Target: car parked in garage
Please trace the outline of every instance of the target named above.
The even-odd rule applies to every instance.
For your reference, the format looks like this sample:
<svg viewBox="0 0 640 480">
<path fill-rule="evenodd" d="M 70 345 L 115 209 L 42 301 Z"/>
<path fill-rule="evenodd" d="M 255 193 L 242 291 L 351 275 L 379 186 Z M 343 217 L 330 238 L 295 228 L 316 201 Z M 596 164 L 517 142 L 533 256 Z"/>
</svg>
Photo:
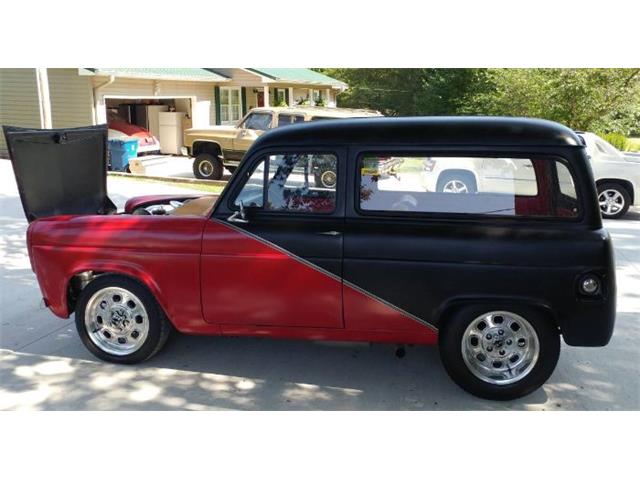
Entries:
<svg viewBox="0 0 640 480">
<path fill-rule="evenodd" d="M 244 155 L 258 137 L 270 129 L 303 122 L 345 118 L 380 116 L 380 112 L 358 109 L 330 108 L 319 107 L 259 107 L 251 110 L 236 125 L 226 126 L 212 126 L 205 128 L 193 128 L 185 130 L 184 139 L 184 144 L 187 154 L 194 157 L 193 170 L 194 176 L 201 179 L 218 180 L 222 178 L 223 172 L 223 166 L 233 173 L 238 166 Z M 319 181 L 323 181 L 325 186 L 329 186 L 335 178 L 335 172 L 328 170 L 324 164 L 320 163 L 315 166 L 313 173 Z"/>
<path fill-rule="evenodd" d="M 117 212 L 106 191 L 106 126 L 51 131 L 4 127 L 25 213 L 30 223 L 27 233 L 28 253 L 46 305 L 62 319 L 75 312 L 75 323 L 83 343 L 96 357 L 121 364 L 145 361 L 162 349 L 171 329 L 192 334 L 271 337 L 316 340 L 388 342 L 396 344 L 438 344 L 443 363 L 451 378 L 465 390 L 484 398 L 504 400 L 523 396 L 539 388 L 551 375 L 560 356 L 560 339 L 573 346 L 605 346 L 614 331 L 616 282 L 611 239 L 602 225 L 595 185 L 584 144 L 572 130 L 551 121 L 512 118 L 353 118 L 339 122 L 310 122 L 267 132 L 254 142 L 221 196 L 154 196 L 129 199 L 123 212 Z M 479 187 L 473 196 L 423 189 L 420 169 L 384 177 L 376 166 L 391 157 L 409 159 L 414 164 L 482 159 L 507 159 L 524 167 L 532 183 L 523 190 L 513 183 L 497 189 Z M 309 166 L 320 157 L 337 173 L 334 187 L 318 185 Z"/>
</svg>

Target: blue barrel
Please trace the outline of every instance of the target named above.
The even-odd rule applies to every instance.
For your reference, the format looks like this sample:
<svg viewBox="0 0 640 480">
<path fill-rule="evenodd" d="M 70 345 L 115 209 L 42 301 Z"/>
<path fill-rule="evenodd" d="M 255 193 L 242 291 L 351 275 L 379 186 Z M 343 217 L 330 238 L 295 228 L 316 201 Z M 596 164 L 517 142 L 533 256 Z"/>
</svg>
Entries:
<svg viewBox="0 0 640 480">
<path fill-rule="evenodd" d="M 108 141 L 109 147 L 109 157 L 110 169 L 116 171 L 126 171 L 129 164 L 130 159 L 137 157 L 138 143 L 137 139 L 124 140 L 120 139 L 111 139 Z"/>
</svg>

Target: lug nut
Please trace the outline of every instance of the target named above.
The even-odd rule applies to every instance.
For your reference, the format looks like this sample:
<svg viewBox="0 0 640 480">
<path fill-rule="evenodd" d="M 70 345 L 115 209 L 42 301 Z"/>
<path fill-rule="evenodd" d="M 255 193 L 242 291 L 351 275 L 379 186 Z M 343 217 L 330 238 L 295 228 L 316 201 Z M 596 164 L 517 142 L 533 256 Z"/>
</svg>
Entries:
<svg viewBox="0 0 640 480">
<path fill-rule="evenodd" d="M 506 342 L 507 345 L 512 345 L 513 341 L 511 339 L 507 339 Z"/>
<path fill-rule="evenodd" d="M 499 335 L 503 335 L 504 334 L 504 330 L 500 329 L 498 332 Z"/>
<path fill-rule="evenodd" d="M 493 339 L 492 338 L 492 333 L 491 335 L 490 333 L 486 335 L 486 339 L 489 340 Z"/>
<path fill-rule="evenodd" d="M 505 354 L 505 350 L 500 350 L 499 353 L 500 355 L 504 355 Z"/>
<path fill-rule="evenodd" d="M 490 346 L 489 345 L 486 349 L 488 352 L 492 352 L 493 350 L 494 349 Z"/>
</svg>

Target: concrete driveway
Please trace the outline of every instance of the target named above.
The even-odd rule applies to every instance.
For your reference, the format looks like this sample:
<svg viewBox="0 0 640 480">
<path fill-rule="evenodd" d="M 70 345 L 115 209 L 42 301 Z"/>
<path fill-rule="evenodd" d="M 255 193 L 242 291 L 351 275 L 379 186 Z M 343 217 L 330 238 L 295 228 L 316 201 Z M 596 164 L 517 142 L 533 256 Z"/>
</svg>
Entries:
<svg viewBox="0 0 640 480">
<path fill-rule="evenodd" d="M 619 289 L 617 326 L 612 342 L 605 348 L 578 348 L 564 346 L 557 369 L 544 388 L 520 400 L 504 403 L 485 401 L 470 396 L 450 381 L 440 363 L 436 347 L 410 347 L 405 358 L 396 358 L 393 345 L 346 344 L 240 338 L 193 337 L 175 334 L 161 353 L 148 362 L 137 366 L 114 366 L 97 361 L 85 350 L 76 333 L 72 319 L 61 321 L 41 305 L 39 288 L 30 268 L 24 240 L 26 226 L 9 162 L 0 160 L 0 350 L 0 409 L 54 410 L 67 409 L 243 409 L 474 410 L 634 410 L 640 408 L 640 211 L 634 211 L 623 220 L 606 222 L 615 240 Z M 151 193 L 185 192 L 179 188 L 112 177 L 109 181 L 110 196 L 120 207 L 129 196 Z"/>
</svg>

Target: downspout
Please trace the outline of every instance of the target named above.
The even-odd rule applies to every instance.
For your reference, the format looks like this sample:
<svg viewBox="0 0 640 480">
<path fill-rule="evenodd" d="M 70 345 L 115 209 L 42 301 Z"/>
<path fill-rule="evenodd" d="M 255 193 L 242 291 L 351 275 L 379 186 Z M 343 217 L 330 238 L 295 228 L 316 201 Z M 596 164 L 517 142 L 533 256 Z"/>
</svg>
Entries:
<svg viewBox="0 0 640 480">
<path fill-rule="evenodd" d="M 52 123 L 51 108 L 48 75 L 46 68 L 36 68 L 36 79 L 39 101 L 41 128 L 48 129 L 52 129 Z"/>
<path fill-rule="evenodd" d="M 98 124 L 100 120 L 98 117 L 97 101 L 99 97 L 99 92 L 105 87 L 111 84 L 115 81 L 115 75 L 110 75 L 106 81 L 98 85 L 93 87 L 92 91 L 93 97 L 93 112 L 94 124 Z"/>
</svg>

